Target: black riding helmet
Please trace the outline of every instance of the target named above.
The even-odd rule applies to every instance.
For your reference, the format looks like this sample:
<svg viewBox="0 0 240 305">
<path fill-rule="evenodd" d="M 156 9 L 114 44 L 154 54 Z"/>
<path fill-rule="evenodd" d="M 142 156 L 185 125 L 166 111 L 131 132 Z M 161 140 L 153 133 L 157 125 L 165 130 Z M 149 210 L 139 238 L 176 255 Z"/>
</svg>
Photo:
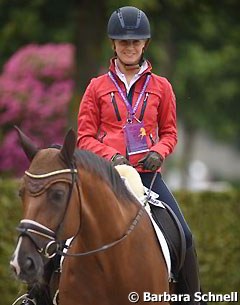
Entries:
<svg viewBox="0 0 240 305">
<path fill-rule="evenodd" d="M 130 6 L 125 6 L 114 11 L 110 17 L 108 24 L 107 32 L 110 39 L 127 40 L 132 40 L 149 39 L 151 38 L 151 34 L 149 20 L 144 12 L 134 7 Z"/>
</svg>

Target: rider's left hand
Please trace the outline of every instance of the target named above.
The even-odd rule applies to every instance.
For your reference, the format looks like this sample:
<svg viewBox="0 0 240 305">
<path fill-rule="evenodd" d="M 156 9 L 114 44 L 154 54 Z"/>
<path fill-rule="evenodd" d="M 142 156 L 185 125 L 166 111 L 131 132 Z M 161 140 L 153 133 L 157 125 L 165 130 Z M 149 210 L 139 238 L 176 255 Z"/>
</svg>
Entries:
<svg viewBox="0 0 240 305">
<path fill-rule="evenodd" d="M 138 161 L 138 164 L 143 166 L 143 169 L 147 170 L 154 171 L 158 170 L 161 166 L 163 161 L 163 157 L 158 153 L 154 151 L 149 151 L 144 157 Z"/>
</svg>

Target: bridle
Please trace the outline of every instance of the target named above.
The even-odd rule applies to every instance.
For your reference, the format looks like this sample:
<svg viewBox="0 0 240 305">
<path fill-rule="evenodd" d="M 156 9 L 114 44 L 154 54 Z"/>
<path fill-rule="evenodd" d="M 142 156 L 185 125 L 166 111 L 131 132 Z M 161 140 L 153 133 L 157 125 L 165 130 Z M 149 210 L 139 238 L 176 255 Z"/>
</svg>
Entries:
<svg viewBox="0 0 240 305">
<path fill-rule="evenodd" d="M 21 220 L 19 225 L 16 230 L 20 232 L 19 237 L 23 236 L 27 236 L 32 242 L 35 246 L 38 252 L 46 258 L 49 259 L 53 258 L 56 254 L 63 256 L 72 256 L 76 257 L 85 256 L 97 253 L 108 249 L 120 243 L 128 237 L 130 233 L 134 230 L 138 223 L 145 210 L 144 205 L 141 205 L 136 215 L 126 231 L 120 238 L 114 241 L 89 251 L 77 253 L 68 253 L 63 251 L 63 248 L 69 248 L 69 246 L 65 246 L 65 241 L 57 241 L 57 233 L 59 229 L 62 225 L 70 201 L 74 186 L 76 183 L 77 189 L 79 202 L 81 202 L 80 189 L 76 177 L 78 172 L 76 168 L 70 168 L 58 170 L 43 174 L 33 174 L 25 170 L 25 175 L 31 178 L 36 179 L 42 179 L 58 175 L 65 173 L 71 173 L 71 183 L 69 189 L 65 210 L 63 218 L 59 224 L 58 228 L 55 232 L 47 227 L 35 221 L 29 219 L 25 219 Z M 39 246 L 39 244 L 34 237 L 39 236 L 49 240 L 47 244 L 43 247 Z M 80 226 L 78 230 L 72 239 L 71 244 L 77 236 L 80 230 Z M 55 183 L 59 182 L 56 179 Z"/>
<path fill-rule="evenodd" d="M 43 174 L 33 174 L 25 170 L 25 175 L 31 178 L 36 179 L 42 179 L 66 173 L 71 173 L 71 183 L 70 185 L 64 213 L 63 218 L 60 222 L 55 232 L 47 227 L 35 221 L 29 219 L 25 219 L 21 220 L 19 226 L 17 227 L 17 231 L 20 232 L 19 236 L 27 236 L 32 242 L 35 246 L 38 252 L 48 259 L 53 258 L 57 253 L 59 249 L 63 247 L 63 242 L 57 241 L 57 234 L 63 222 L 66 211 L 70 201 L 74 185 L 76 181 L 76 177 L 77 171 L 75 168 L 65 169 L 58 170 Z M 43 247 L 39 246 L 39 244 L 34 237 L 39 236 L 50 241 Z M 57 180 L 54 182 L 56 183 L 59 181 Z"/>
</svg>

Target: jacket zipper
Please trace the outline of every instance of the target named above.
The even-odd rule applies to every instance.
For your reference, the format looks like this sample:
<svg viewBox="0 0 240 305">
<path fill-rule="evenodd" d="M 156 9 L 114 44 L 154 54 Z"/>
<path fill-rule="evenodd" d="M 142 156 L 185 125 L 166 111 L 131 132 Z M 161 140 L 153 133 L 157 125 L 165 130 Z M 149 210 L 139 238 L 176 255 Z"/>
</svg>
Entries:
<svg viewBox="0 0 240 305">
<path fill-rule="evenodd" d="M 118 122 L 119 121 L 121 121 L 121 117 L 119 111 L 116 101 L 115 96 L 113 92 L 111 92 L 111 101 L 113 105 Z"/>
<path fill-rule="evenodd" d="M 151 141 L 152 145 L 155 145 L 155 141 L 154 141 L 152 133 L 148 135 L 150 136 L 149 137 Z"/>
<path fill-rule="evenodd" d="M 143 103 L 141 111 L 139 118 L 139 121 L 142 121 L 143 119 L 146 107 L 149 94 L 150 93 L 146 93 Z"/>
</svg>

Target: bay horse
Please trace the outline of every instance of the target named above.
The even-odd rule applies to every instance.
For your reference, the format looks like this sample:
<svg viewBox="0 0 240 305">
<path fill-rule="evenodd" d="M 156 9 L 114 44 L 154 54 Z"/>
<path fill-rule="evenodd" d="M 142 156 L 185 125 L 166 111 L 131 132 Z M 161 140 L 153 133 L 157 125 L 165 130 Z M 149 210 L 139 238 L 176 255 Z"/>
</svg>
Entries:
<svg viewBox="0 0 240 305">
<path fill-rule="evenodd" d="M 160 247 L 150 220 L 143 207 L 127 189 L 120 176 L 111 163 L 88 151 L 75 149 L 76 143 L 76 136 L 74 131 L 70 130 L 65 137 L 63 145 L 59 148 L 38 149 L 34 143 L 22 132 L 18 130 L 22 146 L 31 163 L 23 178 L 20 193 L 23 206 L 23 218 L 18 226 L 19 238 L 12 258 L 10 263 L 18 278 L 32 286 L 41 287 L 44 283 L 44 267 L 52 258 L 56 254 L 65 256 L 62 266 L 61 276 L 59 282 L 59 305 L 123 305 L 136 302 L 138 296 L 130 292 L 136 292 L 139 296 L 138 304 L 144 304 L 143 295 L 145 291 L 154 294 L 163 294 L 169 292 L 169 277 L 167 267 Z M 65 255 L 61 250 L 60 243 L 72 237 L 71 243 Z M 170 304 L 167 302 L 159 302 L 159 304 Z"/>
</svg>

